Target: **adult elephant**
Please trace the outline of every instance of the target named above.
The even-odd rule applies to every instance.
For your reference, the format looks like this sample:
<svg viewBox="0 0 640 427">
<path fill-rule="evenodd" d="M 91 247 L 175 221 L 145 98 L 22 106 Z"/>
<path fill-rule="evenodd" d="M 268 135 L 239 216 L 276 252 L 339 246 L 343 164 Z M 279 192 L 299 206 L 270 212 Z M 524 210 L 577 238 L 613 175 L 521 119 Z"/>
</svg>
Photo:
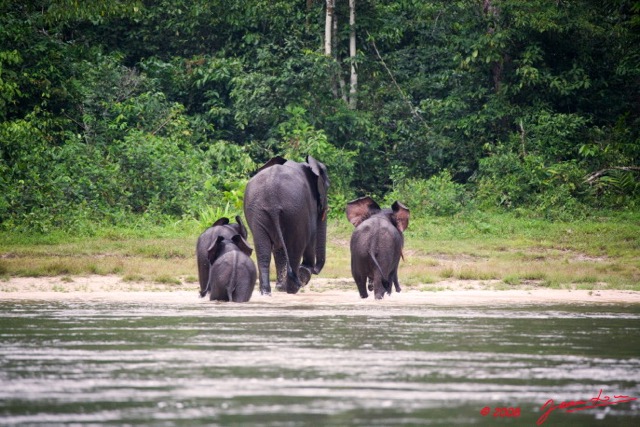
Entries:
<svg viewBox="0 0 640 427">
<path fill-rule="evenodd" d="M 246 240 L 247 236 L 247 231 L 240 217 L 236 215 L 236 224 L 231 224 L 229 218 L 223 217 L 214 222 L 212 226 L 207 229 L 199 236 L 196 246 L 196 260 L 197 264 L 201 295 L 207 288 L 209 280 L 210 269 L 209 254 L 209 248 L 213 246 L 219 237 L 222 237 L 232 241 L 234 235 L 239 235 Z"/>
<path fill-rule="evenodd" d="M 268 296 L 271 292 L 269 270 L 272 252 L 275 260 L 277 280 L 276 288 L 294 294 L 310 280 L 311 274 L 318 274 L 324 266 L 326 253 L 326 235 L 327 193 L 329 182 L 326 166 L 309 155 L 305 162 L 289 161 L 281 157 L 274 157 L 258 170 L 257 174 L 251 178 L 246 187 L 244 198 L 244 213 L 253 238 L 258 267 L 261 294 Z"/>
</svg>

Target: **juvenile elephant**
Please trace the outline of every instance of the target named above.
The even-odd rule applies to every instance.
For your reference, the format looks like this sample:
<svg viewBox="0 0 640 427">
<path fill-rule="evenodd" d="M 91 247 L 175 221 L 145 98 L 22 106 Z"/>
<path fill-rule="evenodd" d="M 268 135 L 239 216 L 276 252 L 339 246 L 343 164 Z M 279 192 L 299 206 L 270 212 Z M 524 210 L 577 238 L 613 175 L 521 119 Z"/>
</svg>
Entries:
<svg viewBox="0 0 640 427">
<path fill-rule="evenodd" d="M 368 290 L 373 290 L 376 299 L 382 299 L 385 292 L 391 295 L 391 282 L 395 284 L 397 293 L 401 291 L 397 275 L 398 264 L 401 257 L 404 239 L 403 234 L 409 223 L 409 210 L 401 203 L 395 201 L 390 209 L 381 209 L 378 204 L 369 197 L 364 197 L 352 201 L 347 204 L 346 213 L 349 220 L 356 228 L 352 235 L 350 244 L 351 254 L 351 266 L 352 274 L 362 298 L 368 298 L 367 285 L 367 279 L 371 284 Z"/>
<path fill-rule="evenodd" d="M 203 298 L 208 292 L 211 300 L 238 302 L 245 302 L 249 301 L 254 290 L 257 277 L 256 267 L 250 257 L 252 250 L 242 236 L 236 234 L 229 240 L 222 236 L 218 236 L 215 242 L 208 250 L 208 259 L 210 266 L 209 278 L 205 290 L 200 293 Z"/>
<path fill-rule="evenodd" d="M 270 295 L 269 269 L 272 252 L 275 260 L 277 278 L 276 287 L 289 293 L 295 293 L 310 280 L 311 274 L 318 274 L 324 266 L 326 253 L 326 235 L 327 193 L 329 182 L 326 166 L 309 155 L 305 162 L 300 163 L 277 157 L 270 159 L 247 184 L 244 197 L 244 213 L 252 233 L 259 272 L 260 290 L 262 294 Z"/>
<path fill-rule="evenodd" d="M 196 257 L 198 269 L 198 273 L 201 293 L 206 289 L 209 278 L 210 265 L 208 257 L 208 250 L 216 241 L 219 236 L 231 240 L 234 235 L 239 235 L 246 239 L 247 237 L 247 231 L 240 217 L 236 215 L 236 224 L 230 224 L 229 218 L 223 217 L 214 222 L 213 225 L 203 232 L 199 237 L 196 246 Z"/>
</svg>

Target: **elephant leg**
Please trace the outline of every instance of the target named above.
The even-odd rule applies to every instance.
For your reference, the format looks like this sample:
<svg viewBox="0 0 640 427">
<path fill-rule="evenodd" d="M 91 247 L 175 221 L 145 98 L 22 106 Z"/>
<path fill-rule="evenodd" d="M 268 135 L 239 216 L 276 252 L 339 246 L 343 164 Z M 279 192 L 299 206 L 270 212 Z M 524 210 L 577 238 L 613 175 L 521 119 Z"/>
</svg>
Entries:
<svg viewBox="0 0 640 427">
<path fill-rule="evenodd" d="M 301 265 L 298 270 L 298 277 L 302 287 L 304 287 L 310 281 L 311 275 L 312 274 L 310 269 L 303 265 Z"/>
<path fill-rule="evenodd" d="M 373 281 L 373 277 L 368 277 L 368 290 L 372 292 L 373 292 L 374 288 Z"/>
<path fill-rule="evenodd" d="M 299 270 L 299 266 L 295 266 L 295 271 L 293 267 L 287 270 L 287 280 L 286 289 L 287 293 L 294 294 L 298 292 L 303 285 L 297 273 Z"/>
<path fill-rule="evenodd" d="M 374 291 L 375 299 L 383 299 L 384 295 L 387 290 L 386 290 L 384 285 L 381 280 L 376 283 L 374 283 Z"/>
<path fill-rule="evenodd" d="M 309 245 L 305 250 L 303 256 L 302 263 L 298 270 L 298 275 L 301 285 L 304 286 L 309 282 L 313 271 L 315 267 L 316 249 L 314 245 Z"/>
<path fill-rule="evenodd" d="M 234 302 L 245 302 L 249 301 L 251 297 L 252 291 L 251 287 L 247 286 L 235 290 L 234 293 Z"/>
<path fill-rule="evenodd" d="M 262 295 L 271 295 L 269 272 L 271 260 L 271 241 L 267 233 L 259 228 L 255 230 L 253 235 L 256 258 L 258 267 L 260 291 Z"/>
<path fill-rule="evenodd" d="M 282 247 L 273 251 L 276 269 L 276 274 L 277 278 L 276 285 L 276 289 L 279 291 L 285 291 L 285 287 L 287 274 L 287 259 L 285 251 Z"/>
<path fill-rule="evenodd" d="M 253 266 L 250 259 L 247 259 L 245 264 L 238 267 L 237 278 L 238 276 L 237 283 L 233 292 L 233 302 L 248 302 L 252 295 L 256 278 L 253 272 Z"/>
<path fill-rule="evenodd" d="M 210 293 L 210 300 L 213 301 L 226 301 L 228 297 L 226 291 L 226 289 L 219 283 L 215 283 L 217 284 L 212 285 Z"/>
<path fill-rule="evenodd" d="M 289 264 L 291 259 L 287 256 L 286 249 L 282 248 L 273 250 L 276 267 L 276 272 L 277 278 L 276 287 L 278 291 L 285 291 L 289 293 L 296 293 L 301 286 L 300 281 L 297 275 L 292 273 L 297 270 L 294 270 Z"/>
<path fill-rule="evenodd" d="M 262 295 L 271 295 L 271 291 L 269 275 L 271 253 L 262 254 L 256 253 L 259 269 L 259 277 L 260 291 Z"/>
<path fill-rule="evenodd" d="M 396 292 L 401 292 L 401 288 L 399 284 L 398 278 L 397 269 L 393 271 L 393 278 L 392 280 L 395 286 Z"/>
<path fill-rule="evenodd" d="M 369 297 L 367 290 L 367 275 L 365 274 L 360 274 L 356 272 L 353 272 L 353 277 L 356 283 L 358 290 L 360 294 L 361 298 L 365 299 Z"/>
<path fill-rule="evenodd" d="M 388 276 L 386 280 L 383 280 L 383 286 L 385 290 L 388 295 L 391 295 L 393 283 L 393 276 L 392 274 Z"/>
<path fill-rule="evenodd" d="M 387 292 L 387 288 L 390 287 L 390 284 L 385 282 L 383 277 L 380 272 L 376 270 L 373 274 L 373 283 L 375 299 L 383 299 L 385 292 Z"/>
<path fill-rule="evenodd" d="M 316 248 L 313 242 L 306 247 L 302 256 L 302 264 L 298 270 L 304 277 L 300 276 L 300 281 L 303 286 L 307 284 L 311 278 L 311 274 L 315 271 L 316 265 Z"/>
</svg>

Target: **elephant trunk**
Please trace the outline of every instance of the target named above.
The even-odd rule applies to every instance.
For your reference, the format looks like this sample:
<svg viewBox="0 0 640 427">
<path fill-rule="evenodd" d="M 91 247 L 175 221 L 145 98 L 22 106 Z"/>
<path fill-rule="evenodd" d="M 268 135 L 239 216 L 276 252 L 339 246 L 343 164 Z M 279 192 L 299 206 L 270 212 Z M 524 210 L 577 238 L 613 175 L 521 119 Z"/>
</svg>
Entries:
<svg viewBox="0 0 640 427">
<path fill-rule="evenodd" d="M 327 218 L 326 219 L 326 213 L 322 215 L 322 217 L 318 218 L 318 223 L 316 239 L 316 260 L 315 265 L 313 271 L 314 274 L 319 274 L 325 264 L 326 256 Z"/>
</svg>

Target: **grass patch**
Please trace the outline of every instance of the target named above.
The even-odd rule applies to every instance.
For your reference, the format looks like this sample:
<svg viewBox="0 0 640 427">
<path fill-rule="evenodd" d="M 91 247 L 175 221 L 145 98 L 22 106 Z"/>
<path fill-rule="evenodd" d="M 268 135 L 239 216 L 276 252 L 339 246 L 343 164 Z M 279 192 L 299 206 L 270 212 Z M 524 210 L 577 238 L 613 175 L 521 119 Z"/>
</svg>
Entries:
<svg viewBox="0 0 640 427">
<path fill-rule="evenodd" d="M 52 291 L 55 292 L 65 293 L 69 292 L 69 288 L 63 285 L 57 284 L 52 286 Z"/>
<path fill-rule="evenodd" d="M 173 276 L 161 275 L 162 276 L 157 276 L 153 278 L 153 283 L 172 285 L 181 285 L 182 283 L 180 280 Z"/>
<path fill-rule="evenodd" d="M 443 286 L 425 285 L 421 285 L 423 286 L 418 287 L 418 290 L 422 292 L 440 292 L 445 291 L 450 289 L 449 287 Z"/>
<path fill-rule="evenodd" d="M 139 274 L 127 274 L 122 277 L 122 281 L 130 283 L 135 282 L 141 282 L 145 281 L 145 277 Z"/>
<path fill-rule="evenodd" d="M 507 287 L 526 286 L 557 288 L 565 286 L 598 286 L 605 283 L 608 289 L 640 290 L 640 213 L 614 214 L 568 223 L 529 219 L 506 214 L 476 213 L 450 217 L 413 217 L 405 234 L 404 258 L 398 267 L 401 286 L 419 286 L 445 280 L 476 281 L 501 280 Z M 126 282 L 152 281 L 160 284 L 179 285 L 182 277 L 186 283 L 197 283 L 195 243 L 202 229 L 189 221 L 184 221 L 181 226 L 144 229 L 98 229 L 89 237 L 72 236 L 58 232 L 41 235 L 29 235 L 13 232 L 0 232 L 0 277 L 28 276 L 33 277 L 53 276 L 70 277 L 81 275 L 119 275 Z M 349 245 L 353 226 L 345 219 L 331 219 L 328 224 L 327 257 L 320 278 L 351 278 Z M 271 280 L 275 281 L 275 269 L 272 261 Z"/>
<path fill-rule="evenodd" d="M 577 283 L 594 284 L 598 282 L 599 281 L 597 277 L 593 276 L 584 276 L 576 279 L 576 281 Z"/>
<path fill-rule="evenodd" d="M 448 267 L 441 270 L 440 271 L 439 276 L 444 279 L 449 279 L 454 277 L 455 275 L 454 269 L 452 267 Z"/>
<path fill-rule="evenodd" d="M 487 271 L 481 271 L 480 269 L 474 268 L 463 267 L 460 271 L 455 274 L 455 277 L 460 280 L 490 280 L 495 279 L 499 276 L 497 274 Z"/>
<path fill-rule="evenodd" d="M 522 279 L 517 275 L 508 275 L 502 279 L 505 284 L 508 285 L 513 286 L 517 286 L 521 284 L 522 283 Z"/>
</svg>

